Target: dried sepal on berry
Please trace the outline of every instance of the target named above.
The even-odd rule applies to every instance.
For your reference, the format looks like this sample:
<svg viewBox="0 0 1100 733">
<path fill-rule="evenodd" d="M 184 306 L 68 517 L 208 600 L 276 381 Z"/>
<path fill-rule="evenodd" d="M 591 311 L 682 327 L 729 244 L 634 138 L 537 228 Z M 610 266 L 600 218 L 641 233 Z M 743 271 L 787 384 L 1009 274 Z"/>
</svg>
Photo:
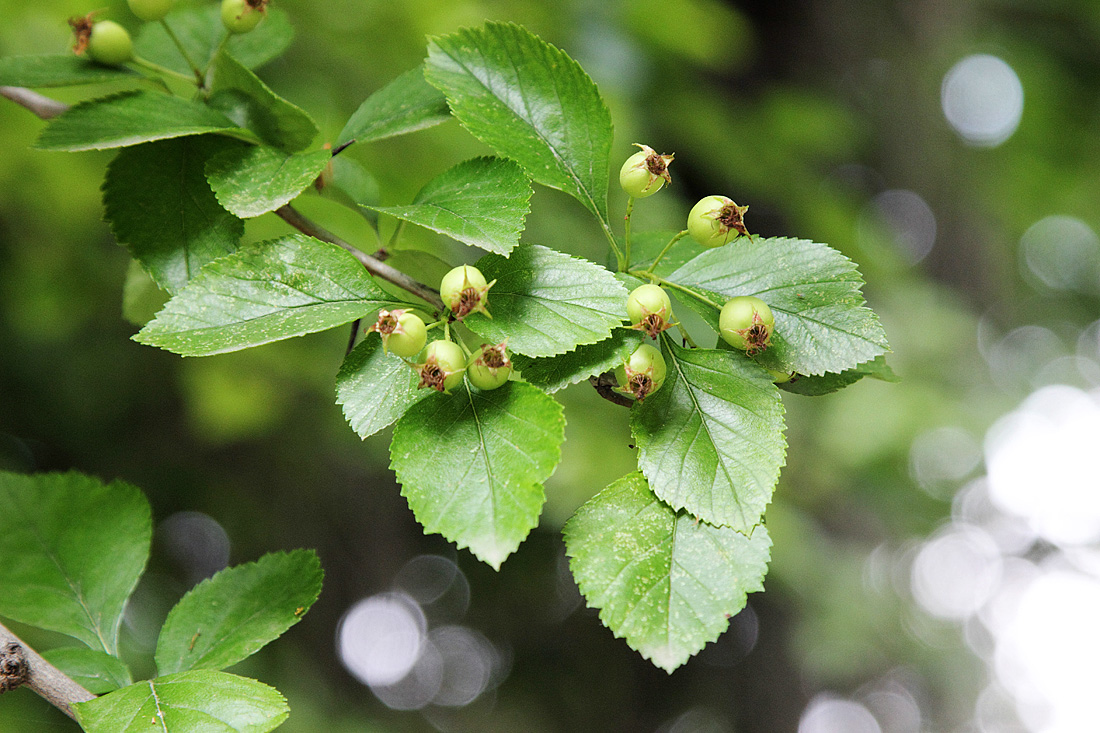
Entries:
<svg viewBox="0 0 1100 733">
<path fill-rule="evenodd" d="M 466 366 L 466 359 L 460 347 L 451 341 L 443 340 L 436 340 L 428 345 L 425 355 L 425 362 L 414 365 L 420 377 L 418 388 L 428 387 L 441 392 L 448 392 L 460 383 Z"/>
<path fill-rule="evenodd" d="M 775 323 L 774 316 L 769 306 L 762 300 L 753 296 L 740 296 L 733 298 L 724 305 L 719 317 L 720 335 L 729 345 L 745 351 L 747 355 L 753 356 L 765 350 L 770 344 L 770 339 Z"/>
<path fill-rule="evenodd" d="M 633 328 L 644 332 L 652 338 L 656 339 L 660 333 L 671 327 L 672 308 L 670 298 L 660 286 L 651 283 L 641 285 L 633 290 L 628 297 L 626 309 Z"/>
<path fill-rule="evenodd" d="M 619 385 L 616 391 L 640 402 L 660 388 L 665 380 L 667 369 L 663 356 L 657 348 L 648 344 L 641 344 L 616 370 L 615 374 Z"/>
<path fill-rule="evenodd" d="M 675 156 L 671 154 L 659 154 L 653 149 L 646 145 L 635 143 L 636 147 L 640 148 L 640 152 L 633 154 L 624 162 L 619 175 L 620 184 L 626 193 L 634 198 L 643 198 L 658 192 L 666 182 L 671 184 L 672 180 L 668 168 Z"/>
<path fill-rule="evenodd" d="M 705 247 L 711 248 L 723 245 L 741 235 L 752 237 L 744 222 L 744 216 L 748 210 L 748 206 L 740 206 L 726 196 L 712 195 L 703 198 L 692 208 L 688 216 L 687 229 L 694 240 Z"/>
<path fill-rule="evenodd" d="M 483 390 L 492 390 L 498 388 L 507 382 L 513 369 L 512 363 L 508 356 L 505 342 L 494 345 L 483 344 L 480 349 L 472 354 L 467 365 L 466 374 L 472 384 L 476 387 Z"/>
<path fill-rule="evenodd" d="M 453 269 L 443 277 L 440 287 L 441 298 L 452 314 L 455 320 L 462 320 L 471 313 L 480 312 L 490 318 L 492 317 L 487 308 L 488 291 L 497 281 L 487 282 L 478 268 L 466 264 Z"/>
<path fill-rule="evenodd" d="M 415 356 L 424 346 L 426 342 L 426 326 L 421 318 L 407 309 L 396 309 L 392 311 L 384 310 L 379 311 L 377 321 L 367 329 L 367 332 L 377 332 L 381 336 L 384 350 L 405 358 Z"/>
</svg>

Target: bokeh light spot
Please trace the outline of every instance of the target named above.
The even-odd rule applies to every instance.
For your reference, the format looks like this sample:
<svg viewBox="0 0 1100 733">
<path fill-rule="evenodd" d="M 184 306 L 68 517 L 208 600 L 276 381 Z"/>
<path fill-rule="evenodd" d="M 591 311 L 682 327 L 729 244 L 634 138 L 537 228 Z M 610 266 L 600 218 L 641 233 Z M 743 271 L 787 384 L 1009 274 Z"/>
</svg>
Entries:
<svg viewBox="0 0 1100 733">
<path fill-rule="evenodd" d="M 984 147 L 994 147 L 1006 141 L 1016 131 L 1021 119 L 1024 101 L 1023 87 L 1015 71 L 1003 59 L 987 54 L 975 54 L 960 60 L 945 75 L 941 88 L 941 103 L 946 119 L 958 135 L 969 144 Z"/>
</svg>

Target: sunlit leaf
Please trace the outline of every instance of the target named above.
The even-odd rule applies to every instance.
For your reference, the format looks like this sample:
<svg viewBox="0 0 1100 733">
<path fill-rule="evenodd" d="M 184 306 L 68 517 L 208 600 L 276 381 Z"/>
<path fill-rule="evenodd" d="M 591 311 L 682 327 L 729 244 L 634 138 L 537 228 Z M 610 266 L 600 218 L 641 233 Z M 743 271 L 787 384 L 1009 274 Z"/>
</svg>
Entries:
<svg viewBox="0 0 1100 733">
<path fill-rule="evenodd" d="M 241 127 L 251 130 L 262 140 L 269 145 L 293 152 L 306 148 L 319 131 L 312 119 L 300 108 L 276 94 L 250 70 L 226 51 L 222 51 L 217 57 L 212 72 L 212 86 L 208 104 L 223 113 Z"/>
<path fill-rule="evenodd" d="M 365 438 L 394 423 L 412 406 L 434 393 L 430 388 L 418 389 L 419 375 L 409 364 L 394 354 L 384 352 L 380 337 L 371 333 L 346 357 L 337 376 L 337 403 L 342 405 L 344 414 L 353 429 L 360 437 Z"/>
<path fill-rule="evenodd" d="M 422 65 L 404 73 L 366 99 L 353 114 L 338 137 L 337 148 L 352 142 L 370 142 L 408 133 L 434 126 L 451 118 L 445 95 L 425 81 Z"/>
<path fill-rule="evenodd" d="M 331 158 L 330 152 L 324 150 L 297 154 L 287 154 L 277 149 L 264 146 L 241 146 L 228 149 L 210 159 L 205 169 L 207 180 L 222 207 L 240 218 L 252 218 L 277 209 L 292 200 L 312 184 Z"/>
</svg>

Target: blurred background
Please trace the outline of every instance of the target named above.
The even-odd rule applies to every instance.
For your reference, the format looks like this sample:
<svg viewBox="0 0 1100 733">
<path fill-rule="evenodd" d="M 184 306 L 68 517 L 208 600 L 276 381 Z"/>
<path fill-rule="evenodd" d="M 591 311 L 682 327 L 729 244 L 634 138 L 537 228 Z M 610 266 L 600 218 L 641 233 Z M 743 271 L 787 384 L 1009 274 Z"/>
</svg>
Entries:
<svg viewBox="0 0 1100 733">
<path fill-rule="evenodd" d="M 347 340 L 345 328 L 226 356 L 188 360 L 134 343 L 122 306 L 128 259 L 103 222 L 99 186 L 110 153 L 58 154 L 29 150 L 43 123 L 12 103 L 0 103 L 0 463 L 7 470 L 75 470 L 136 483 L 151 497 L 156 525 L 152 561 L 126 615 L 127 656 L 138 673 L 149 674 L 156 631 L 168 609 L 192 584 L 223 567 L 291 547 L 316 547 L 327 573 L 323 595 L 303 622 L 236 670 L 277 686 L 291 701 L 286 732 L 649 731 L 664 733 L 915 733 L 922 731 L 1077 733 L 1098 729 L 1100 575 L 1100 5 L 1090 0 L 921 0 L 913 1 L 525 0 L 276 0 L 298 31 L 289 53 L 259 71 L 275 90 L 311 112 L 330 142 L 363 98 L 424 57 L 425 37 L 492 19 L 519 22 L 577 58 L 600 86 L 616 124 L 612 161 L 622 161 L 637 141 L 676 155 L 671 190 L 638 204 L 634 228 L 678 229 L 694 199 L 719 192 L 748 205 L 752 232 L 825 241 L 860 263 L 867 299 L 886 324 L 900 385 L 866 380 L 826 398 L 786 395 L 789 458 L 767 518 L 775 549 L 765 585 L 722 637 L 670 677 L 641 659 L 586 610 L 569 574 L 559 529 L 579 503 L 633 467 L 625 413 L 581 385 L 560 393 L 569 420 L 563 462 L 550 482 L 541 525 L 497 573 L 418 527 L 388 469 L 388 432 L 360 442 L 334 404 L 333 381 Z M 432 176 L 485 149 L 452 121 L 430 131 L 348 150 L 376 176 L 383 203 L 404 203 Z M 0 1 L 0 55 L 62 51 L 70 44 L 65 18 L 108 4 L 110 18 L 133 24 L 124 3 Z M 558 192 L 537 188 L 525 238 L 603 261 L 603 239 L 583 209 Z M 0 697 L 0 732 L 73 730 L 73 725 L 26 690 Z M 306 197 L 300 208 L 370 252 L 376 239 L 361 219 L 322 199 Z M 411 226 L 408 242 L 457 264 L 474 256 Z M 280 235 L 286 226 L 271 215 L 249 223 L 250 239 Z M 70 101 L 94 93 L 77 87 L 53 95 Z M 42 647 L 59 640 L 20 629 Z M 625 204 L 616 186 L 611 210 Z"/>
</svg>

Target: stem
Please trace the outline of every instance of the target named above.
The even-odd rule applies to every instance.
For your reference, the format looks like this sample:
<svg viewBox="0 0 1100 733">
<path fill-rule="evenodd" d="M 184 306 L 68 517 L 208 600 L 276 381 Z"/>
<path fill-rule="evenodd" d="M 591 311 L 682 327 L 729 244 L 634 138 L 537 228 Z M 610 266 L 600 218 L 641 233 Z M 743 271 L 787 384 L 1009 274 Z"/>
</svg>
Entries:
<svg viewBox="0 0 1100 733">
<path fill-rule="evenodd" d="M 619 248 L 614 235 L 609 226 L 604 222 L 602 218 L 597 217 L 614 254 L 617 261 L 617 271 L 623 272 L 628 269 L 628 265 L 624 256 Z"/>
<path fill-rule="evenodd" d="M 388 243 L 383 249 L 396 249 L 396 246 L 402 234 L 406 224 L 405 220 L 399 220 L 397 225 L 394 230 Z"/>
<path fill-rule="evenodd" d="M 355 256 L 368 272 L 409 292 L 425 301 L 439 312 L 444 311 L 444 305 L 436 290 L 415 280 L 399 270 L 363 252 L 351 244 L 341 239 L 306 217 L 288 204 L 281 207 L 274 212 L 290 225 L 302 232 L 317 239 L 339 246 Z"/>
<path fill-rule="evenodd" d="M 600 375 L 594 375 L 589 378 L 589 382 L 601 397 L 618 405 L 629 408 L 634 404 L 633 400 L 615 391 L 617 384 L 612 372 L 606 372 Z"/>
<path fill-rule="evenodd" d="M 196 84 L 195 80 L 189 76 L 147 60 L 136 56 L 131 60 L 134 65 L 141 67 L 162 75 L 169 76 L 186 81 L 190 84 Z"/>
<path fill-rule="evenodd" d="M 69 109 L 69 105 L 57 101 L 26 88 L 10 86 L 0 86 L 0 95 L 24 107 L 43 120 L 48 120 L 60 115 Z"/>
<path fill-rule="evenodd" d="M 688 288 L 653 274 L 647 271 L 629 271 L 628 274 L 641 278 L 647 278 L 665 287 L 679 291 L 713 307 L 718 310 L 722 309 L 723 305 L 715 302 L 709 298 Z"/>
<path fill-rule="evenodd" d="M 685 345 L 690 346 L 690 348 L 699 348 L 684 327 L 678 323 L 677 326 L 682 338 Z"/>
<path fill-rule="evenodd" d="M 685 229 L 674 236 L 666 246 L 662 250 L 651 265 L 644 271 L 647 273 L 652 273 L 656 267 L 676 242 L 688 235 L 689 231 Z"/>
<path fill-rule="evenodd" d="M 170 27 L 165 19 L 161 19 L 160 22 L 165 31 L 179 51 L 184 60 L 191 69 L 195 76 L 197 85 L 202 87 L 204 80 L 204 75 L 202 71 L 194 62 L 189 55 L 184 46 L 174 31 Z"/>
<path fill-rule="evenodd" d="M 25 685 L 71 718 L 75 719 L 75 715 L 72 711 L 70 705 L 95 699 L 94 695 L 49 663 L 0 623 L 0 659 L 4 668 L 25 668 L 26 672 L 23 678 L 0 687 L 0 691 Z"/>
<path fill-rule="evenodd" d="M 361 319 L 356 319 L 351 325 L 351 330 L 345 354 L 345 356 L 351 353 L 355 345 L 361 321 Z"/>
<path fill-rule="evenodd" d="M 628 267 L 631 263 L 631 220 L 636 198 L 629 196 L 627 204 L 624 219 L 624 226 L 625 232 L 624 239 L 625 257 Z"/>
</svg>

